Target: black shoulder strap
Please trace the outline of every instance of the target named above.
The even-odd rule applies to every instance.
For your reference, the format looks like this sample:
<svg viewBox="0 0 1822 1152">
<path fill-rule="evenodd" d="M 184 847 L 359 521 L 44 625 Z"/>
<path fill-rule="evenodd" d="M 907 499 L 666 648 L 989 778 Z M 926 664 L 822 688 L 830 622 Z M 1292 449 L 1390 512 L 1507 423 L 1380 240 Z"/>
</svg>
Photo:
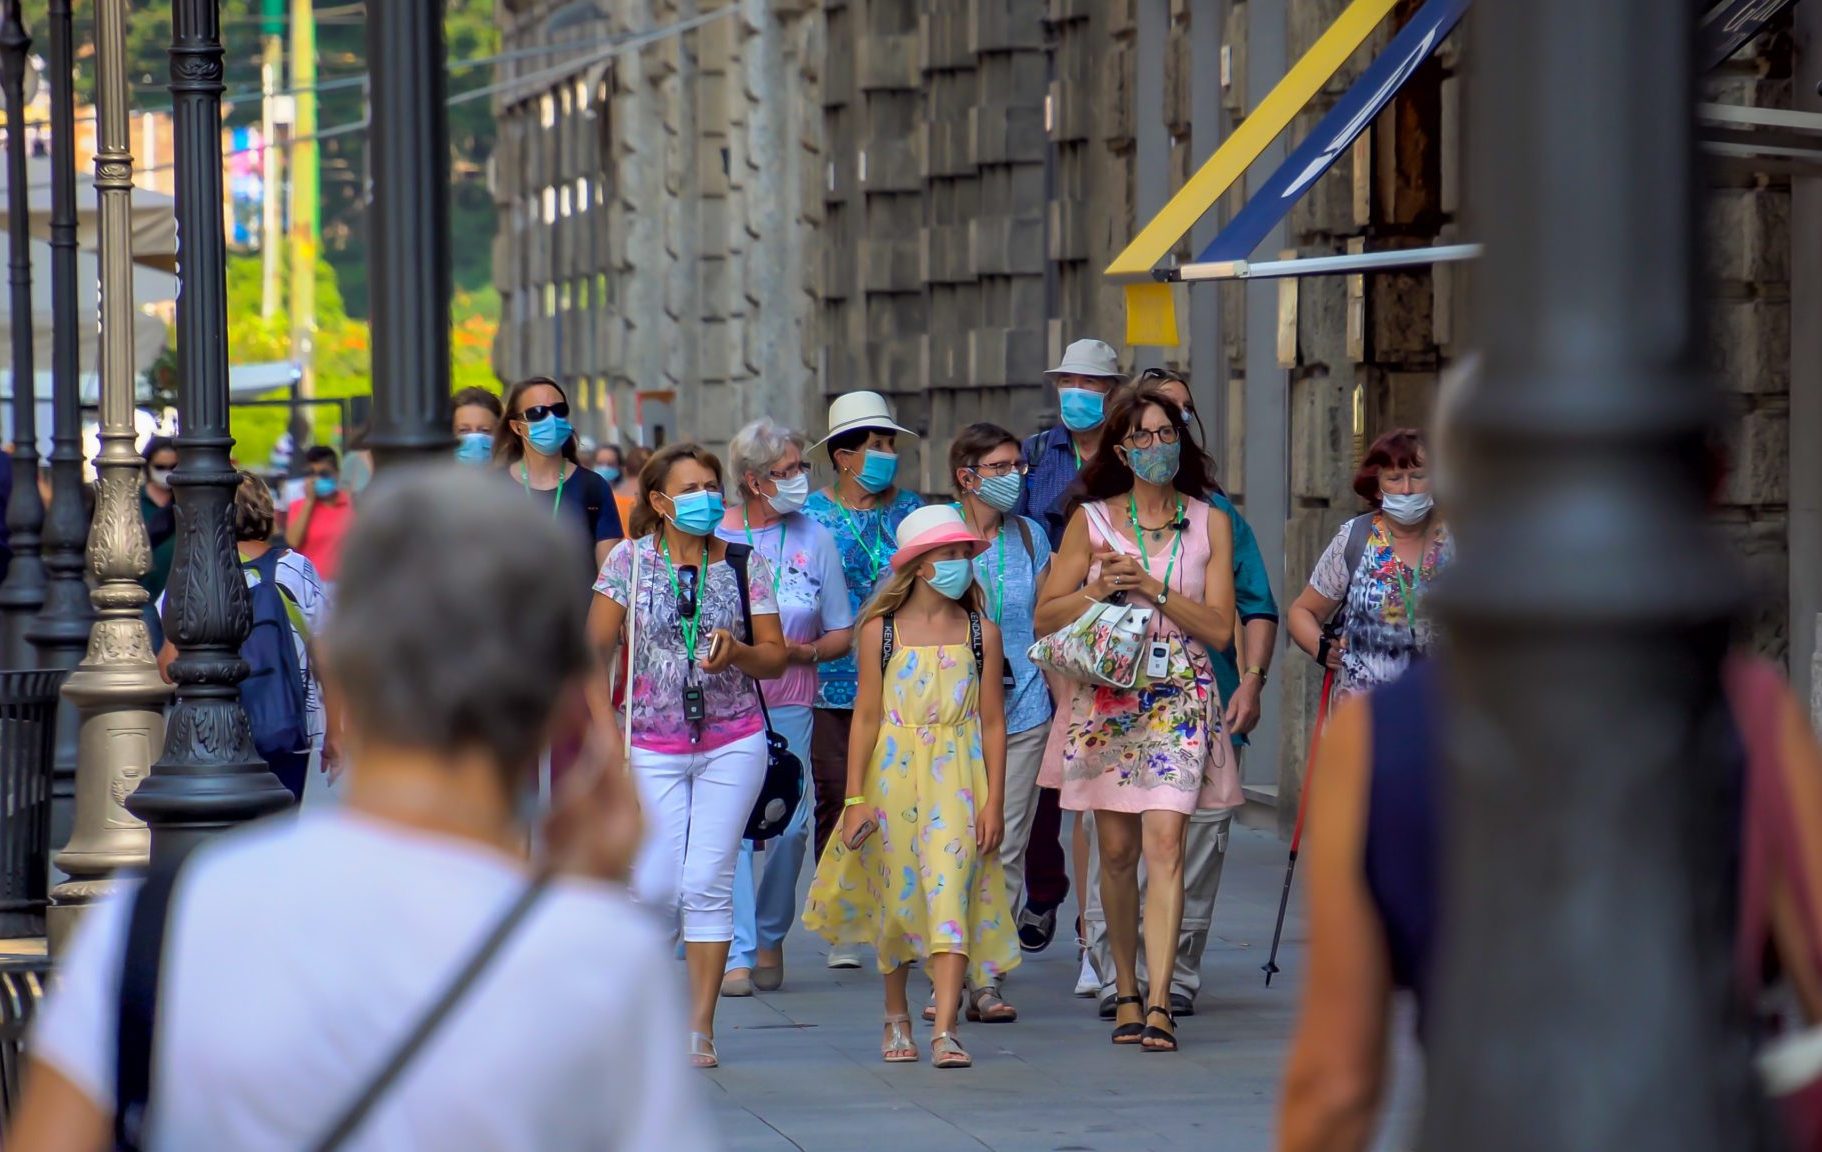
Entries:
<svg viewBox="0 0 1822 1152">
<path fill-rule="evenodd" d="M 978 675 L 984 675 L 984 653 L 983 632 L 980 614 L 970 608 L 969 613 L 970 643 L 974 660 Z"/>
<path fill-rule="evenodd" d="M 146 1112 L 150 1100 L 153 1047 L 156 1029 L 157 1004 L 169 912 L 183 857 L 154 864 L 134 897 L 123 956 L 117 1011 L 115 1147 L 120 1152 L 138 1152 L 142 1145 Z"/>
<path fill-rule="evenodd" d="M 1371 532 L 1374 517 L 1374 513 L 1366 513 L 1355 517 L 1349 521 L 1347 541 L 1344 547 L 1344 556 L 1350 580 L 1363 557 Z"/>
<path fill-rule="evenodd" d="M 725 558 L 735 577 L 743 621 L 749 644 L 753 639 L 753 629 L 749 585 L 749 559 L 752 549 L 747 544 L 728 542 L 726 546 Z M 769 734 L 773 731 L 763 691 L 759 684 L 748 677 L 753 686 L 761 708 L 763 721 Z"/>
<path fill-rule="evenodd" d="M 342 1113 L 321 1140 L 310 1146 L 313 1152 L 331 1152 L 344 1144 L 360 1127 L 369 1114 L 460 1003 L 549 887 L 551 873 L 541 872 L 533 877 L 439 996 L 356 1099 Z"/>
<path fill-rule="evenodd" d="M 882 617 L 882 634 L 880 664 L 882 674 L 888 669 L 895 647 L 895 613 L 887 612 Z"/>
</svg>

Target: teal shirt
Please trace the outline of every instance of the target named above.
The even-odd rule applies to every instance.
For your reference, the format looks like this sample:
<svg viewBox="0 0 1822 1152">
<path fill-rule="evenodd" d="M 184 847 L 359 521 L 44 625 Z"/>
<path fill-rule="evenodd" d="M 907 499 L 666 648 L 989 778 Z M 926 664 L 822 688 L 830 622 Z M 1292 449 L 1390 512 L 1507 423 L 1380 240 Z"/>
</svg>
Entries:
<svg viewBox="0 0 1822 1152">
<path fill-rule="evenodd" d="M 1233 529 L 1233 558 L 1236 609 L 1242 623 L 1264 619 L 1276 622 L 1279 618 L 1278 608 L 1272 594 L 1268 571 L 1254 534 L 1246 520 L 1223 494 L 1216 493 L 1209 497 L 1210 503 L 1227 514 Z M 1240 683 L 1237 648 L 1240 637 L 1236 634 L 1235 643 L 1214 654 L 1213 668 L 1221 700 L 1225 703 L 1232 698 Z M 1244 736 L 1235 736 L 1234 743 L 1241 745 L 1247 743 Z"/>
</svg>

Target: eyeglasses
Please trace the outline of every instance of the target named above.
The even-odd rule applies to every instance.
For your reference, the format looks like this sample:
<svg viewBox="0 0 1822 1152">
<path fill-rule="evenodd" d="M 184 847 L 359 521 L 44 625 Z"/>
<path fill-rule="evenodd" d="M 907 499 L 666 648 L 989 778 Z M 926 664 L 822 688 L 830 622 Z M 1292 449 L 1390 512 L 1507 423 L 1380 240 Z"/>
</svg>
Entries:
<svg viewBox="0 0 1822 1152">
<path fill-rule="evenodd" d="M 1169 445 L 1177 443 L 1179 438 L 1178 430 L 1173 426 L 1157 430 L 1137 429 L 1128 434 L 1124 441 L 1128 446 L 1142 450 L 1152 447 L 1154 443 Z"/>
<path fill-rule="evenodd" d="M 810 464 L 806 462 L 801 462 L 796 465 L 786 468 L 769 470 L 767 474 L 770 479 L 779 482 L 785 482 L 811 473 L 812 469 Z"/>
<path fill-rule="evenodd" d="M 1020 476 L 1029 475 L 1029 465 L 1024 459 L 1012 462 L 1002 462 L 990 464 L 980 464 L 972 466 L 968 469 L 979 476 L 988 477 L 1002 477 L 1016 472 Z"/>
<path fill-rule="evenodd" d="M 531 423 L 535 423 L 553 415 L 559 418 L 566 419 L 570 416 L 570 405 L 566 402 L 559 402 L 548 405 L 536 405 L 523 409 L 517 417 Z"/>
<path fill-rule="evenodd" d="M 1136 383 L 1140 385 L 1159 383 L 1187 383 L 1183 376 L 1175 370 L 1160 368 L 1148 368 L 1143 371 L 1137 379 Z"/>
</svg>

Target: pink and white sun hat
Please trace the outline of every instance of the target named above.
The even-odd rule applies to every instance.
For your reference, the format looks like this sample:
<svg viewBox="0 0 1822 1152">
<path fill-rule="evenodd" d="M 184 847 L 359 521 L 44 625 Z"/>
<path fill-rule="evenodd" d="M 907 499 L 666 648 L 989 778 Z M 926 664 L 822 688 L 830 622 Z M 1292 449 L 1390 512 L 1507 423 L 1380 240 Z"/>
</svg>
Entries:
<svg viewBox="0 0 1822 1152">
<path fill-rule="evenodd" d="M 970 545 L 970 558 L 977 556 L 987 548 L 987 543 L 973 531 L 955 508 L 946 504 L 924 506 L 909 514 L 900 524 L 896 533 L 897 549 L 891 561 L 893 569 L 899 570 L 913 563 L 930 550 L 958 543 Z"/>
</svg>

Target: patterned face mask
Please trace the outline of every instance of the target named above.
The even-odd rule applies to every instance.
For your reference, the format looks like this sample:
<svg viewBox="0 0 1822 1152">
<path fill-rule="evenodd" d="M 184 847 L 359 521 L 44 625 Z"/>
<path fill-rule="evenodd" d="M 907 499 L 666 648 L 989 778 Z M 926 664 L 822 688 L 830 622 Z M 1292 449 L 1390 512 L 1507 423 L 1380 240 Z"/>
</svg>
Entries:
<svg viewBox="0 0 1822 1152">
<path fill-rule="evenodd" d="M 1144 449 L 1126 448 L 1127 464 L 1137 478 L 1159 486 L 1168 485 L 1176 476 L 1180 462 L 1180 443 L 1158 443 Z"/>
</svg>

